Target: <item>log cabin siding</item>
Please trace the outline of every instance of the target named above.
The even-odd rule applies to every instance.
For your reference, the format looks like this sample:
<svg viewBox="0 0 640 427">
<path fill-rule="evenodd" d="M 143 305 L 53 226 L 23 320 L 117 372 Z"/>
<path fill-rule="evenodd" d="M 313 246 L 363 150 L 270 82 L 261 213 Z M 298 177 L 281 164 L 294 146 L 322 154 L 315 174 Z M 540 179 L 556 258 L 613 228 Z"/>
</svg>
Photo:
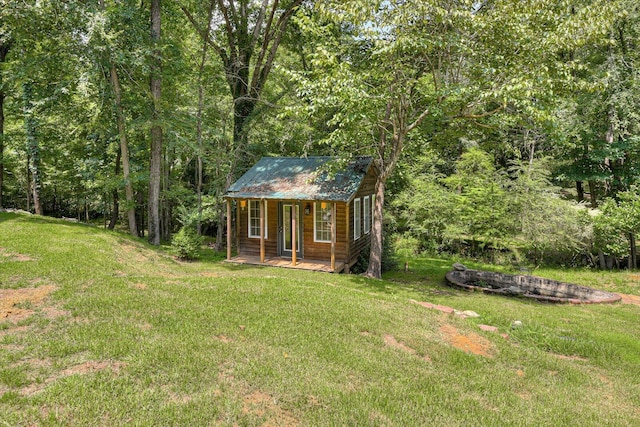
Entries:
<svg viewBox="0 0 640 427">
<path fill-rule="evenodd" d="M 375 192 L 376 179 L 377 175 L 374 166 L 370 167 L 352 201 L 350 202 L 349 217 L 350 230 L 349 243 L 351 247 L 349 258 L 345 263 L 350 265 L 356 261 L 360 255 L 360 253 L 370 245 L 371 232 L 365 234 L 364 229 L 364 197 L 369 195 L 369 203 L 372 203 Z M 354 239 L 354 202 L 355 199 L 361 199 L 360 220 L 361 234 L 359 239 Z M 373 206 L 371 206 L 371 223 L 373 223 Z"/>
<path fill-rule="evenodd" d="M 238 200 L 237 207 L 240 211 L 239 235 L 240 247 L 239 252 L 247 255 L 256 256 L 260 256 L 260 238 L 248 238 L 249 210 L 249 202 L 247 201 L 244 209 L 240 207 L 241 201 Z M 268 258 L 277 256 L 278 220 L 278 209 L 279 203 L 274 200 L 268 200 L 266 213 L 267 219 L 266 225 L 267 227 L 267 237 L 265 240 L 265 254 Z"/>
<path fill-rule="evenodd" d="M 304 215 L 304 231 L 303 229 L 304 238 L 303 245 L 304 243 L 303 257 L 311 259 L 329 260 L 331 256 L 331 242 L 315 242 L 314 235 L 314 201 L 305 201 L 303 207 L 310 203 L 311 211 L 309 215 Z M 335 249 L 336 259 L 342 260 L 346 258 L 347 251 L 346 230 L 345 220 L 346 218 L 346 203 L 336 202 L 336 228 L 337 232 Z M 332 202 L 325 202 L 330 205 Z"/>
</svg>

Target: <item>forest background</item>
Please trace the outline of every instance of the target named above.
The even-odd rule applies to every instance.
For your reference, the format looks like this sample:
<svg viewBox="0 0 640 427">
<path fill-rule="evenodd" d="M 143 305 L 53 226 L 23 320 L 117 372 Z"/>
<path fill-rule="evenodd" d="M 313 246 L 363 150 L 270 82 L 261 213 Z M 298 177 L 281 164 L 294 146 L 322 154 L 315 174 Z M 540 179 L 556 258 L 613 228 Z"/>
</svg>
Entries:
<svg viewBox="0 0 640 427">
<path fill-rule="evenodd" d="M 582 265 L 637 268 L 635 235 L 640 229 L 640 6 L 633 0 L 527 1 L 406 0 L 402 1 L 328 0 L 92 1 L 0 0 L 0 206 L 101 224 L 111 229 L 120 228 L 159 244 L 180 230 L 213 236 L 224 243 L 225 209 L 221 200 L 228 186 L 262 156 L 332 155 L 344 161 L 355 155 L 372 155 L 379 171 L 369 276 L 379 277 L 384 264 L 383 245 L 405 257 L 424 252 L 451 252 L 501 263 Z"/>
</svg>

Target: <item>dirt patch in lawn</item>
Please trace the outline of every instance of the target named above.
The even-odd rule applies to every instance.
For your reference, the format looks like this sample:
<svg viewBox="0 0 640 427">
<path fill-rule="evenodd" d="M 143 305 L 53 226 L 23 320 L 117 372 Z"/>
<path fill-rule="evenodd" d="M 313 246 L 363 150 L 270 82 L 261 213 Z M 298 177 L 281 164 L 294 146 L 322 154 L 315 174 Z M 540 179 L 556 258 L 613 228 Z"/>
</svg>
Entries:
<svg viewBox="0 0 640 427">
<path fill-rule="evenodd" d="M 11 261 L 25 262 L 30 261 L 34 261 L 34 259 L 26 255 L 22 254 L 12 253 L 5 249 L 0 247 L 0 257 L 2 257 Z"/>
<path fill-rule="evenodd" d="M 61 378 L 73 375 L 80 375 L 109 370 L 116 374 L 118 374 L 122 368 L 126 366 L 126 363 L 115 361 L 89 361 L 69 367 L 53 375 L 42 382 L 32 384 L 21 389 L 20 392 L 23 396 L 31 396 L 43 390 L 48 385 Z"/>
<path fill-rule="evenodd" d="M 454 347 L 469 353 L 486 357 L 492 357 L 493 346 L 490 341 L 474 333 L 471 333 L 467 335 L 461 334 L 453 325 L 444 325 L 440 327 L 440 331 L 446 341 Z"/>
<path fill-rule="evenodd" d="M 119 257 L 119 262 L 121 259 L 124 264 L 125 261 L 132 261 L 136 263 L 144 262 L 148 260 L 148 257 L 142 253 L 142 247 L 137 246 L 127 243 L 122 243 L 118 246 L 120 250 L 124 257 Z"/>
<path fill-rule="evenodd" d="M 119 373 L 120 371 L 126 364 L 122 362 L 114 361 L 89 361 L 72 366 L 62 371 L 58 376 L 61 377 L 73 375 L 78 374 L 85 374 L 100 371 L 110 370 L 115 373 Z"/>
<path fill-rule="evenodd" d="M 387 346 L 401 350 L 405 352 L 413 355 L 417 355 L 417 351 L 403 343 L 398 341 L 395 337 L 389 334 L 383 335 L 384 342 Z M 424 356 L 425 360 L 429 361 L 431 360 L 428 356 Z"/>
<path fill-rule="evenodd" d="M 232 342 L 234 340 L 222 334 L 219 335 L 215 336 L 214 335 L 214 339 L 221 342 L 226 343 Z"/>
<path fill-rule="evenodd" d="M 220 277 L 220 275 L 219 273 L 209 272 L 203 272 L 199 274 L 201 275 L 199 276 L 203 277 L 212 278 Z"/>
<path fill-rule="evenodd" d="M 640 306 L 640 296 L 624 294 L 619 294 L 621 298 L 621 302 L 624 304 L 631 304 Z"/>
<path fill-rule="evenodd" d="M 243 414 L 250 414 L 267 420 L 260 425 L 267 427 L 270 426 L 276 426 L 291 427 L 300 425 L 299 421 L 288 411 L 280 407 L 275 399 L 266 393 L 259 391 L 255 391 L 243 397 L 243 406 L 242 410 Z"/>
<path fill-rule="evenodd" d="M 0 289 L 0 319 L 4 319 L 14 323 L 29 317 L 33 314 L 35 309 L 43 305 L 44 301 L 57 287 L 53 285 L 45 285 L 34 288 L 8 289 Z M 53 315 L 53 311 L 49 314 Z"/>
<path fill-rule="evenodd" d="M 589 359 L 580 356 L 574 355 L 567 355 L 551 352 L 548 353 L 558 358 L 563 360 L 578 361 L 586 361 Z"/>
</svg>

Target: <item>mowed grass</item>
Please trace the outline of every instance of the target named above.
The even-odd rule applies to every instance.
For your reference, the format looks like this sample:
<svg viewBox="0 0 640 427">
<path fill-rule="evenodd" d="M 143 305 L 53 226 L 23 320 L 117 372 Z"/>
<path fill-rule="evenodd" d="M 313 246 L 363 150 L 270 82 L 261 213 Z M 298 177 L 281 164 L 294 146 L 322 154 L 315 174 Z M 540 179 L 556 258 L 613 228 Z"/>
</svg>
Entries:
<svg viewBox="0 0 640 427">
<path fill-rule="evenodd" d="M 423 258 L 411 261 L 409 271 L 388 273 L 382 282 L 351 276 L 227 264 L 211 251 L 204 249 L 201 262 L 179 263 L 166 251 L 117 233 L 46 218 L 0 213 L 0 364 L 0 425 L 273 425 L 488 425 L 538 426 L 543 425 L 640 426 L 640 307 L 632 304 L 594 305 L 553 305 L 458 291 L 444 286 L 444 275 L 454 260 Z M 636 273 L 546 270 L 535 273 L 640 296 Z M 480 318 L 464 318 L 421 306 L 415 302 L 429 302 L 479 313 Z M 498 327 L 498 332 L 484 332 L 479 324 Z M 512 328 L 514 320 L 520 320 L 523 326 Z"/>
</svg>

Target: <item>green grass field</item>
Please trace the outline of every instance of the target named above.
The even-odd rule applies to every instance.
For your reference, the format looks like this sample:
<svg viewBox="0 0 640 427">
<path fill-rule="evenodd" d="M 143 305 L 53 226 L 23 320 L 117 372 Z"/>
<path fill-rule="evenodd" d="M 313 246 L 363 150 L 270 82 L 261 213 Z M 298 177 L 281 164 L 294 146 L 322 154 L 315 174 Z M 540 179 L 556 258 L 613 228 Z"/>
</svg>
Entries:
<svg viewBox="0 0 640 427">
<path fill-rule="evenodd" d="M 455 260 L 423 258 L 410 261 L 410 272 L 389 272 L 381 282 L 354 276 L 232 265 L 205 248 L 200 262 L 179 263 L 166 251 L 117 233 L 52 219 L 0 212 L 0 425 L 16 426 L 37 425 L 224 425 L 235 426 L 356 425 L 539 426 L 543 425 L 640 426 L 640 306 L 631 304 L 595 305 L 554 305 L 458 291 L 444 286 L 444 274 Z M 639 273 L 541 270 L 535 274 L 640 296 Z M 480 318 L 465 318 L 422 307 L 417 300 L 480 313 Z M 480 324 L 498 327 L 497 333 L 480 330 Z M 512 328 L 515 320 L 521 320 L 522 327 Z"/>
</svg>

